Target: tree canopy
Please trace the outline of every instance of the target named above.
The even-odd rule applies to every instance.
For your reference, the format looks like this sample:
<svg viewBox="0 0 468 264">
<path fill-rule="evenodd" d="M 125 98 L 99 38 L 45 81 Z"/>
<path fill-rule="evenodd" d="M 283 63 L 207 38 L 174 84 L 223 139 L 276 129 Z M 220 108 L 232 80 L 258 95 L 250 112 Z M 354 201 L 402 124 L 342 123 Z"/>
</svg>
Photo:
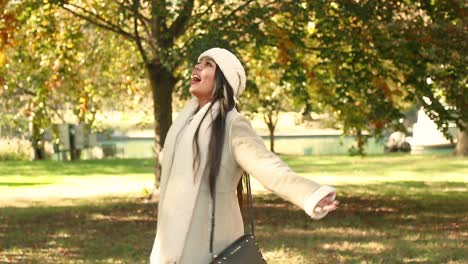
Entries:
<svg viewBox="0 0 468 264">
<path fill-rule="evenodd" d="M 91 120 L 98 98 L 106 98 L 111 89 L 99 89 L 117 83 L 122 83 L 121 88 L 133 94 L 146 83 L 150 85 L 154 106 L 155 130 L 160 148 L 172 121 L 172 98 L 181 94 L 187 96 L 186 86 L 194 60 L 205 49 L 215 46 L 227 48 L 238 54 L 248 70 L 264 66 L 278 73 L 274 86 L 265 76 L 249 76 L 249 83 L 262 89 L 277 89 L 293 98 L 294 103 L 305 111 L 332 111 L 344 133 L 358 135 L 358 152 L 362 153 L 365 131 L 377 136 L 387 129 L 402 129 L 403 110 L 412 104 L 421 105 L 443 132 L 447 132 L 448 122 L 455 122 L 460 129 L 466 131 L 468 96 L 466 90 L 466 4 L 462 1 L 397 0 L 391 1 L 266 1 L 239 0 L 235 1 L 94 0 L 82 1 L 53 0 L 42 3 L 35 1 L 25 1 L 3 4 L 1 35 L 0 63 L 4 65 L 2 94 L 11 99 L 20 92 L 30 100 L 20 108 L 33 110 L 36 117 L 54 111 L 54 102 L 73 102 L 75 113 L 83 120 Z M 9 55 L 4 51 L 16 39 L 15 47 L 28 47 L 23 50 L 17 49 Z M 16 62 L 28 62 L 16 65 L 20 70 L 7 68 Z M 128 69 L 130 74 L 118 75 L 122 69 Z M 146 79 L 142 74 L 140 69 L 146 69 Z M 28 79 L 21 80 L 21 76 L 32 76 Z"/>
<path fill-rule="evenodd" d="M 43 157 L 43 141 L 44 133 L 53 123 L 70 122 L 70 114 L 76 123 L 82 123 L 91 126 L 94 122 L 97 111 L 117 101 L 121 101 L 126 105 L 137 103 L 131 100 L 119 100 L 135 94 L 146 85 L 140 80 L 142 75 L 138 73 L 138 60 L 132 60 L 131 46 L 121 44 L 118 36 L 89 26 L 83 21 L 78 20 L 68 13 L 51 5 L 28 5 L 24 3 L 15 7 L 23 10 L 17 13 L 18 29 L 14 37 L 14 46 L 4 49 L 8 60 L 3 69 L 4 83 L 1 92 L 1 107 L 5 122 L 11 122 L 17 125 L 18 132 L 29 134 L 39 160 Z"/>
</svg>

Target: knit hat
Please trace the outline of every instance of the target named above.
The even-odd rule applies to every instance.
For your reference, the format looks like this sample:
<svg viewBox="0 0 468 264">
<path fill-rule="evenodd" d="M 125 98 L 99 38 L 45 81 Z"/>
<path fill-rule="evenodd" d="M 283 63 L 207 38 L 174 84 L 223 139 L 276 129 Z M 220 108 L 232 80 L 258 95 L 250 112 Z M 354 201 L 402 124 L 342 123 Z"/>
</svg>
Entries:
<svg viewBox="0 0 468 264">
<path fill-rule="evenodd" d="M 204 57 L 209 57 L 213 59 L 223 73 L 229 83 L 233 89 L 234 93 L 234 97 L 239 97 L 245 89 L 246 83 L 246 76 L 245 71 L 241 63 L 237 57 L 232 53 L 226 49 L 220 48 L 212 48 L 202 53 L 198 58 L 198 62 Z"/>
</svg>

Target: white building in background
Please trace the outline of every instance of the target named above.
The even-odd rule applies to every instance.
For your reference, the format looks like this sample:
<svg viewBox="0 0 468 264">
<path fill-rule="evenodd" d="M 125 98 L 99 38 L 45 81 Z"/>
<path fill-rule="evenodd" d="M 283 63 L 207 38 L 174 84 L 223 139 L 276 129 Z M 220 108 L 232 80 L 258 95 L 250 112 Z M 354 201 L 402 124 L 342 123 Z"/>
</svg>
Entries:
<svg viewBox="0 0 468 264">
<path fill-rule="evenodd" d="M 453 145 L 438 129 L 436 124 L 427 116 L 422 107 L 418 112 L 417 118 L 417 122 L 413 126 L 413 135 L 411 138 L 407 138 L 407 140 L 411 145 L 412 151 L 417 153 L 429 148 L 438 148 L 449 147 Z M 457 126 L 453 123 L 449 123 L 449 133 L 454 137 L 454 143 L 456 142 L 457 134 Z"/>
</svg>

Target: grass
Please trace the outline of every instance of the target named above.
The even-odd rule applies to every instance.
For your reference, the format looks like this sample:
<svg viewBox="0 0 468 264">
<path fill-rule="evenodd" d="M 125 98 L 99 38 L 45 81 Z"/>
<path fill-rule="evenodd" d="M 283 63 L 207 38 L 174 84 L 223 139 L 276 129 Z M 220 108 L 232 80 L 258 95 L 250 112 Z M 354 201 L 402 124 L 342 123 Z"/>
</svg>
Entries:
<svg viewBox="0 0 468 264">
<path fill-rule="evenodd" d="M 114 159 L 112 160 L 90 160 L 75 162 L 68 162 L 42 161 L 38 162 L 18 161 L 8 161 L 0 163 L 0 205 L 26 206 L 44 204 L 72 204 L 70 200 L 62 200 L 66 198 L 84 199 L 92 197 L 121 196 L 130 196 L 134 197 L 143 195 L 151 189 L 153 184 L 153 175 L 154 161 L 142 159 Z"/>
<path fill-rule="evenodd" d="M 312 157 L 284 156 L 285 161 L 301 174 L 322 183 L 332 184 L 337 187 L 341 207 L 322 220 L 316 221 L 310 219 L 298 208 L 265 191 L 256 183 L 255 211 L 257 236 L 263 253 L 271 263 L 466 263 L 468 256 L 468 159 L 445 156 L 432 156 L 380 155 L 364 157 L 330 156 Z M 145 188 L 150 188 L 152 181 L 152 162 L 148 160 L 105 160 L 101 161 L 83 161 L 76 163 L 38 162 L 0 162 L 0 263 L 147 263 L 154 237 L 157 218 L 156 205 L 143 200 Z"/>
</svg>

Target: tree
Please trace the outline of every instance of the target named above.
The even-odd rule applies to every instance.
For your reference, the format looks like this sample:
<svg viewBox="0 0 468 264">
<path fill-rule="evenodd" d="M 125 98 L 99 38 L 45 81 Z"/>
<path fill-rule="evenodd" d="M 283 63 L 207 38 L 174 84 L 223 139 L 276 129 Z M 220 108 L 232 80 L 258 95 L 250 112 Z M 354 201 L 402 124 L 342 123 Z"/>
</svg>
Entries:
<svg viewBox="0 0 468 264">
<path fill-rule="evenodd" d="M 15 8 L 9 6 L 9 1 L 4 0 L 0 2 L 0 69 L 3 70 L 6 63 L 6 49 L 13 44 L 13 37 L 16 32 L 16 27 L 18 23 L 18 20 L 16 15 L 18 10 Z M 4 80 L 0 74 L 0 85 Z"/>
<path fill-rule="evenodd" d="M 17 8 L 12 7 L 9 5 L 9 1 L 0 1 L 0 97 L 2 94 L 2 90 L 4 89 L 5 81 L 6 66 L 8 62 L 7 53 L 8 48 L 14 44 L 14 36 L 16 35 L 18 20 L 17 15 Z M 9 121 L 9 115 L 3 113 L 0 122 L 0 131 Z"/>
<path fill-rule="evenodd" d="M 460 130 L 458 144 L 456 148 L 457 153 L 467 155 L 468 151 L 468 144 L 465 140 L 467 131 L 465 123 L 468 119 L 468 95 L 466 87 L 467 65 L 466 7 L 463 1 L 434 1 L 414 0 L 412 1 L 370 1 L 352 2 L 340 1 L 336 8 L 341 15 L 345 14 L 356 21 L 368 34 L 364 35 L 357 32 L 357 36 L 364 36 L 369 50 L 384 63 L 384 68 L 391 71 L 392 81 L 403 96 L 402 99 L 408 102 L 416 102 L 423 107 L 428 115 L 438 126 L 441 131 L 449 138 L 448 129 L 448 122 L 455 122 Z"/>
<path fill-rule="evenodd" d="M 291 93 L 290 84 L 282 81 L 282 77 L 286 69 L 282 67 L 274 60 L 278 58 L 278 49 L 265 46 L 262 50 L 248 55 L 250 65 L 249 72 L 251 83 L 248 90 L 241 100 L 241 108 L 251 113 L 261 113 L 265 123 L 269 129 L 270 147 L 271 152 L 275 152 L 274 142 L 275 130 L 277 124 L 280 111 L 286 110 L 293 103 L 284 95 Z"/>
<path fill-rule="evenodd" d="M 400 87 L 395 80 L 398 73 L 394 67 L 389 67 L 387 61 L 379 56 L 373 45 L 374 32 L 370 30 L 369 22 L 363 20 L 368 16 L 373 16 L 377 9 L 367 6 L 363 2 L 345 1 L 339 1 L 328 3 L 317 1 L 309 1 L 309 8 L 312 18 L 309 23 L 307 33 L 308 39 L 305 43 L 304 50 L 315 58 L 307 74 L 309 86 L 308 91 L 311 99 L 322 103 L 321 110 L 330 109 L 336 117 L 344 133 L 357 136 L 357 146 L 351 150 L 359 154 L 364 154 L 364 145 L 367 138 L 363 132 L 367 132 L 379 138 L 385 128 L 403 128 L 398 121 L 403 116 L 401 112 L 403 106 L 400 99 L 403 94 Z"/>
<path fill-rule="evenodd" d="M 260 112 L 269 130 L 270 142 L 270 150 L 274 152 L 274 135 L 280 111 L 295 109 L 311 110 L 310 95 L 307 91 L 309 85 L 307 76 L 310 66 L 315 60 L 311 56 L 307 56 L 307 52 L 304 48 L 307 37 L 306 29 L 310 18 L 303 2 L 295 5 L 289 5 L 284 7 L 281 12 L 264 21 L 265 43 L 243 50 L 249 63 L 249 89 L 241 100 L 242 108 L 251 112 Z"/>
<path fill-rule="evenodd" d="M 455 154 L 468 156 L 468 91 L 466 87 L 467 79 L 468 47 L 466 5 L 463 1 L 411 1 L 409 4 L 401 3 L 396 9 L 394 22 L 383 25 L 384 31 L 393 41 L 393 46 L 397 46 L 397 49 L 390 48 L 388 44 L 380 43 L 379 48 L 384 56 L 392 59 L 393 63 L 404 72 L 403 81 L 409 92 L 409 99 L 414 99 L 423 106 L 427 115 L 436 123 L 438 127 L 448 138 L 453 139 L 448 132 L 448 122 L 454 122 L 459 129 L 457 145 L 455 149 Z"/>
<path fill-rule="evenodd" d="M 24 11 L 19 12 L 21 19 L 15 39 L 15 44 L 5 51 L 9 61 L 4 70 L 5 84 L 0 91 L 1 95 L 2 109 L 9 119 L 24 128 L 24 123 L 29 123 L 29 132 L 35 155 L 35 159 L 45 159 L 44 142 L 44 133 L 53 123 L 62 122 L 72 122 L 85 124 L 88 129 L 93 125 L 96 113 L 109 102 L 113 104 L 117 99 L 140 93 L 140 89 L 145 83 L 137 84 L 140 77 L 138 63 L 132 53 L 132 48 L 121 44 L 118 36 L 97 30 L 76 19 L 67 12 L 50 5 L 39 5 L 23 2 L 15 7 Z M 74 116 L 74 120 L 66 119 L 70 114 Z M 130 100 L 117 100 L 123 102 Z M 19 132 L 28 133 L 24 130 Z"/>
<path fill-rule="evenodd" d="M 292 5 L 295 1 L 255 1 L 249 0 L 225 2 L 221 1 L 200 1 L 188 0 L 175 2 L 162 0 L 140 1 L 126 1 L 95 0 L 84 3 L 80 1 L 67 1 L 55 0 L 54 2 L 74 15 L 83 19 L 96 26 L 116 33 L 124 37 L 136 46 L 144 63 L 151 87 L 154 104 L 155 132 L 157 139 L 156 150 L 163 146 L 166 134 L 172 122 L 172 94 L 179 78 L 178 73 L 186 73 L 182 81 L 188 78 L 187 65 L 192 65 L 197 55 L 210 46 L 221 46 L 235 51 L 244 46 L 260 44 L 263 36 L 261 28 L 263 22 L 276 13 L 280 13 L 285 6 Z M 155 174 L 155 184 L 157 187 L 159 176 L 159 168 Z"/>
<path fill-rule="evenodd" d="M 427 113 L 448 137 L 448 122 L 455 122 L 461 131 L 465 131 L 467 116 L 466 65 L 466 10 L 462 1 L 425 1 L 421 0 L 405 1 L 333 1 L 335 2 L 308 1 L 308 7 L 311 13 L 311 36 L 306 48 L 318 57 L 320 62 L 314 65 L 312 76 L 324 104 L 334 111 L 345 133 L 358 135 L 357 151 L 361 153 L 364 141 L 363 131 L 368 131 L 377 136 L 385 129 L 403 129 L 401 122 L 403 110 L 411 103 L 416 102 L 423 106 Z M 464 144 L 465 132 L 460 134 L 459 145 Z M 457 152 L 465 148 L 457 146 Z"/>
</svg>

